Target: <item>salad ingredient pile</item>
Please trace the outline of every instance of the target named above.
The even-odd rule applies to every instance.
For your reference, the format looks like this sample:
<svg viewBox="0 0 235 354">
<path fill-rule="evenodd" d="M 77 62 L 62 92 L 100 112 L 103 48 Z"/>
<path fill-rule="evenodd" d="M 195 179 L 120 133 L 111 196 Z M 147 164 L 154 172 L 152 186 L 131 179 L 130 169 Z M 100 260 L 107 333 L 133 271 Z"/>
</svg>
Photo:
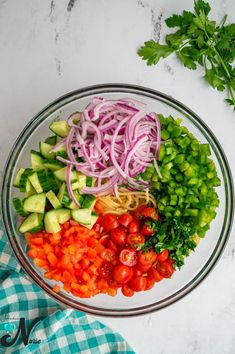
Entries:
<svg viewBox="0 0 235 354">
<path fill-rule="evenodd" d="M 119 287 L 125 296 L 132 296 L 136 292 L 150 290 L 156 282 L 172 276 L 175 269 L 182 267 L 185 259 L 196 247 L 199 241 L 210 227 L 210 223 L 215 217 L 219 199 L 215 190 L 220 184 L 215 165 L 210 156 L 210 148 L 208 144 L 200 143 L 188 129 L 180 124 L 182 120 L 147 112 L 147 107 L 134 99 L 108 100 L 97 96 L 89 104 L 82 113 L 74 113 L 65 121 L 53 121 L 49 128 L 55 133 L 39 143 L 39 151 L 30 150 L 31 167 L 21 167 L 15 176 L 14 186 L 25 195 L 13 198 L 13 204 L 20 218 L 19 232 L 25 235 L 28 248 L 27 254 L 33 261 L 36 266 L 43 269 L 45 277 L 55 281 L 54 291 L 64 290 L 80 297 L 90 297 L 101 293 L 116 296 Z"/>
</svg>

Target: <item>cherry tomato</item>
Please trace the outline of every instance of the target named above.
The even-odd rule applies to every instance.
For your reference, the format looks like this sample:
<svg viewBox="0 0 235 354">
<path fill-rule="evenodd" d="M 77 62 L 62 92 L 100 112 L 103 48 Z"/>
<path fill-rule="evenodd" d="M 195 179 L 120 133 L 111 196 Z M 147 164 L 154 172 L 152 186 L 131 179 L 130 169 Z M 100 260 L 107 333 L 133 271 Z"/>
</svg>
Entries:
<svg viewBox="0 0 235 354">
<path fill-rule="evenodd" d="M 141 245 L 145 243 L 145 238 L 142 234 L 136 233 L 132 233 L 127 236 L 127 243 L 133 248 L 137 248 L 139 244 L 140 245 Z"/>
<path fill-rule="evenodd" d="M 169 251 L 167 250 L 166 250 L 162 251 L 162 252 L 158 254 L 158 261 L 161 263 L 167 260 L 169 255 Z"/>
<path fill-rule="evenodd" d="M 155 220 L 158 220 L 158 215 L 156 211 L 157 210 L 151 207 L 147 207 L 145 208 L 141 211 L 141 216 L 145 218 L 151 218 Z"/>
<path fill-rule="evenodd" d="M 109 239 L 107 244 L 108 248 L 114 251 L 115 253 L 116 254 L 117 254 L 119 250 L 118 249 L 117 245 L 110 239 Z"/>
<path fill-rule="evenodd" d="M 101 224 L 103 226 L 104 232 L 108 232 L 112 230 L 113 229 L 117 228 L 119 225 L 119 221 L 118 223 L 117 216 L 115 214 L 107 213 L 109 214 L 105 214 L 102 219 Z"/>
<path fill-rule="evenodd" d="M 152 228 L 151 227 L 151 226 L 147 224 L 149 223 L 145 222 L 143 226 L 142 225 L 141 233 L 146 236 L 150 236 L 156 231 Z"/>
<path fill-rule="evenodd" d="M 143 273 L 142 272 L 139 268 L 134 267 L 133 270 L 133 277 L 137 277 L 142 276 Z"/>
<path fill-rule="evenodd" d="M 145 290 L 149 290 L 154 287 L 155 282 L 154 278 L 150 276 L 147 276 L 146 279 L 146 283 Z"/>
<path fill-rule="evenodd" d="M 140 229 L 140 224 L 137 220 L 133 220 L 129 225 L 129 233 L 137 233 Z"/>
<path fill-rule="evenodd" d="M 152 263 L 147 263 L 149 264 L 144 265 L 139 262 L 137 264 L 138 271 L 139 270 L 142 272 L 140 273 L 145 273 L 152 267 Z"/>
<path fill-rule="evenodd" d="M 114 279 L 117 283 L 119 283 L 123 284 L 128 282 L 131 278 L 133 274 L 133 269 L 125 265 L 119 264 L 119 265 L 114 266 L 112 274 Z"/>
<path fill-rule="evenodd" d="M 153 278 L 155 282 L 158 282 L 162 280 L 163 278 L 159 272 L 154 268 L 156 267 L 151 267 L 149 271 L 148 270 L 148 275 Z"/>
<path fill-rule="evenodd" d="M 106 263 L 106 262 L 102 264 L 99 270 L 99 273 L 101 277 L 105 279 L 109 279 L 111 278 L 112 270 L 112 265 L 110 263 Z"/>
<path fill-rule="evenodd" d="M 121 292 L 122 290 L 123 295 L 127 297 L 132 297 L 134 294 L 134 290 L 131 289 L 127 284 L 123 284 L 122 287 Z"/>
<path fill-rule="evenodd" d="M 125 227 L 127 228 L 133 219 L 132 215 L 126 213 L 121 215 L 120 215 L 118 219 L 119 223 Z"/>
<path fill-rule="evenodd" d="M 160 263 L 159 262 L 156 266 L 157 271 L 159 272 L 161 276 L 165 278 L 169 278 L 173 275 L 174 271 L 174 269 L 171 263 L 167 261 L 164 262 Z"/>
<path fill-rule="evenodd" d="M 138 262 L 144 266 L 146 266 L 150 264 L 152 265 L 152 263 L 156 261 L 157 257 L 157 254 L 152 250 L 148 250 L 150 251 L 144 252 L 140 251 L 138 254 Z"/>
<path fill-rule="evenodd" d="M 139 276 L 139 277 L 132 278 L 129 284 L 131 289 L 137 292 L 144 290 L 145 290 L 147 282 L 146 277 Z"/>
<path fill-rule="evenodd" d="M 142 218 L 142 211 L 148 206 L 146 205 L 145 204 L 140 206 L 135 210 L 134 215 L 137 220 L 138 220 Z"/>
<path fill-rule="evenodd" d="M 104 261 L 108 262 L 112 262 L 115 261 L 116 258 L 114 250 L 107 248 L 105 249 L 101 252 L 101 257 Z"/>
<path fill-rule="evenodd" d="M 137 264 L 137 255 L 135 251 L 126 248 L 121 251 L 119 257 L 120 262 L 125 265 L 131 267 Z"/>
<path fill-rule="evenodd" d="M 110 236 L 108 235 L 104 235 L 100 237 L 99 242 L 104 246 L 106 246 L 110 238 Z"/>
<path fill-rule="evenodd" d="M 123 226 L 120 226 L 112 230 L 111 231 L 111 235 L 112 241 L 116 243 L 116 244 L 121 246 L 125 244 L 126 242 L 126 234 L 125 230 Z"/>
</svg>

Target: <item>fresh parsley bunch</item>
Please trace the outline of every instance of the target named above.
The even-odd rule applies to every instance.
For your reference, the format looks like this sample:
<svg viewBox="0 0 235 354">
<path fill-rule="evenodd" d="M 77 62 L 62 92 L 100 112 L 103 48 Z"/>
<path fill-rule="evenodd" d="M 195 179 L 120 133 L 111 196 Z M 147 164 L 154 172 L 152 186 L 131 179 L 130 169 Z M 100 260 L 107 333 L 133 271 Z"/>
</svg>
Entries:
<svg viewBox="0 0 235 354">
<path fill-rule="evenodd" d="M 235 24 L 225 25 L 227 18 L 227 14 L 223 19 L 219 26 L 216 22 L 209 19 L 208 15 L 211 9 L 210 5 L 202 0 L 196 0 L 194 3 L 194 12 L 185 11 L 180 15 L 174 14 L 165 20 L 167 26 L 171 28 L 178 27 L 179 29 L 174 33 L 167 35 L 165 39 L 167 45 L 162 45 L 152 40 L 145 42 L 143 46 L 138 50 L 138 55 L 147 61 L 147 65 L 156 65 L 161 58 L 165 58 L 175 52 L 180 60 L 187 68 L 195 70 L 198 64 L 204 67 L 205 71 L 205 78 L 212 87 L 220 91 L 227 89 L 228 97 L 226 100 L 235 110 L 235 69 L 232 65 L 235 58 Z"/>
<path fill-rule="evenodd" d="M 150 249 L 154 249 L 158 253 L 166 249 L 169 251 L 170 257 L 174 262 L 174 267 L 180 268 L 184 263 L 184 258 L 190 255 L 190 251 L 194 250 L 197 245 L 193 238 L 196 232 L 194 224 L 185 218 L 179 217 L 170 217 L 161 219 L 157 221 L 152 221 L 148 223 L 150 227 L 156 231 L 151 237 L 147 238 L 147 241 L 139 248 L 144 252 Z"/>
</svg>

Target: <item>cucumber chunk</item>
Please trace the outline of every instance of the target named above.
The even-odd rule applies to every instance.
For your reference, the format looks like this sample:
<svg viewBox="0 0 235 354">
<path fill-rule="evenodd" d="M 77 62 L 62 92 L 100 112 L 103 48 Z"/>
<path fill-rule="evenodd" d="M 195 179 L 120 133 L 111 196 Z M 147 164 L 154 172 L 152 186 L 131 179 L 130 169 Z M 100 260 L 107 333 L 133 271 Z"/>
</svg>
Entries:
<svg viewBox="0 0 235 354">
<path fill-rule="evenodd" d="M 85 186 L 86 188 L 86 178 L 88 178 L 84 175 L 78 172 L 77 174 L 78 188 L 80 190 L 84 188 Z"/>
<path fill-rule="evenodd" d="M 37 193 L 42 193 L 43 191 L 43 189 L 41 185 L 38 177 L 38 173 L 37 172 L 33 172 L 28 178 L 30 182 L 34 188 Z"/>
<path fill-rule="evenodd" d="M 17 173 L 14 181 L 13 184 L 14 187 L 19 187 L 20 185 L 20 179 L 25 170 L 24 168 L 20 168 Z"/>
<path fill-rule="evenodd" d="M 36 152 L 38 151 L 33 150 L 32 149 L 30 153 L 31 159 L 31 163 L 33 171 L 34 170 L 39 170 L 44 168 L 43 164 L 43 160 L 44 160 L 40 153 Z"/>
<path fill-rule="evenodd" d="M 92 213 L 91 218 L 91 222 L 89 225 L 85 224 L 87 225 L 80 223 L 89 229 L 92 229 L 98 218 L 98 215 L 96 213 Z"/>
<path fill-rule="evenodd" d="M 43 163 L 43 164 L 46 169 L 52 170 L 50 171 L 55 171 L 59 170 L 65 166 L 63 163 L 57 160 L 49 159 L 45 159 Z"/>
<path fill-rule="evenodd" d="M 61 181 L 65 182 L 66 180 L 66 175 L 67 167 L 65 167 L 60 169 L 56 171 L 54 171 L 54 173 L 55 177 Z M 71 182 L 73 182 L 77 180 L 77 176 L 75 172 L 73 170 L 71 173 Z"/>
<path fill-rule="evenodd" d="M 72 210 L 71 214 L 73 219 L 79 223 L 81 223 L 85 225 L 90 225 L 92 220 L 91 215 L 91 210 L 89 209 L 79 209 L 75 210 Z"/>
<path fill-rule="evenodd" d="M 41 213 L 42 214 L 44 213 L 46 204 L 46 195 L 45 193 L 41 193 L 39 194 L 35 194 L 25 199 L 23 205 L 25 210 L 29 212 Z"/>
<path fill-rule="evenodd" d="M 49 126 L 50 130 L 54 132 L 57 136 L 64 138 L 67 136 L 70 130 L 70 128 L 67 122 L 65 121 L 55 121 Z"/>
<path fill-rule="evenodd" d="M 44 142 L 47 144 L 52 145 L 52 146 L 56 144 L 57 142 L 57 138 L 54 134 L 54 136 L 49 136 L 51 137 L 46 138 Z"/>
<path fill-rule="evenodd" d="M 21 175 L 19 182 L 19 188 L 21 192 L 29 192 L 31 188 L 30 187 L 30 183 L 28 179 L 28 176 L 32 173 L 32 169 L 26 168 L 22 174 Z"/>
<path fill-rule="evenodd" d="M 44 142 L 40 142 L 39 146 L 41 155 L 47 159 L 54 159 L 55 157 L 55 152 L 51 152 L 52 147 L 53 146 L 49 144 Z"/>
<path fill-rule="evenodd" d="M 96 198 L 92 195 L 85 195 L 84 199 L 82 203 L 81 208 L 87 208 L 92 210 L 93 209 L 96 202 Z"/>
<path fill-rule="evenodd" d="M 61 208 L 61 209 L 54 210 L 55 213 L 58 221 L 60 223 L 58 224 L 63 224 L 71 218 L 71 214 L 70 210 Z"/>
<path fill-rule="evenodd" d="M 51 210 L 47 212 L 46 213 L 44 219 L 44 223 L 46 231 L 46 232 L 51 233 L 55 233 L 60 231 L 61 229 L 55 210 Z"/>
<path fill-rule="evenodd" d="M 17 213 L 22 216 L 24 217 L 28 215 L 28 212 L 24 209 L 23 204 L 21 199 L 17 197 L 13 198 L 13 204 Z"/>
<path fill-rule="evenodd" d="M 40 231 L 43 227 L 43 214 L 33 213 L 32 213 L 23 221 L 19 228 L 19 231 L 22 233 L 28 232 L 33 233 Z"/>
<path fill-rule="evenodd" d="M 61 204 L 59 200 L 55 194 L 51 189 L 50 191 L 46 193 L 46 196 L 49 201 L 55 210 L 56 209 L 61 208 Z"/>
</svg>

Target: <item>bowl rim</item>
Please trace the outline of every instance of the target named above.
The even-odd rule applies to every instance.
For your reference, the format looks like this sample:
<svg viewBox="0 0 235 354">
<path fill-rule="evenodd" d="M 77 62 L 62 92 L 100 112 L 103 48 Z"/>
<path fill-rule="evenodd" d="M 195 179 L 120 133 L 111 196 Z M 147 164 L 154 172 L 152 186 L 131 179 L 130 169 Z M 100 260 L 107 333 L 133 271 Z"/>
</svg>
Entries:
<svg viewBox="0 0 235 354">
<path fill-rule="evenodd" d="M 221 256 L 228 241 L 233 223 L 234 211 L 234 192 L 233 179 L 227 158 L 219 142 L 211 130 L 199 116 L 186 106 L 174 98 L 159 91 L 145 87 L 137 85 L 122 83 L 106 83 L 108 84 L 93 85 L 81 88 L 70 92 L 60 97 L 53 101 L 32 118 L 19 135 L 14 144 L 7 158 L 3 172 L 1 184 L 1 209 L 3 224 L 6 234 L 15 256 L 23 269 L 29 276 L 31 280 L 51 297 L 62 305 L 70 307 L 94 315 L 110 317 L 128 317 L 142 315 L 163 309 L 185 297 L 205 279 L 214 267 Z M 51 287 L 41 280 L 40 276 L 34 272 L 32 267 L 29 263 L 24 261 L 25 257 L 16 240 L 15 236 L 12 232 L 7 209 L 7 204 L 10 187 L 8 182 L 11 170 L 10 165 L 17 159 L 16 152 L 16 147 L 22 149 L 26 135 L 30 135 L 28 131 L 33 130 L 41 116 L 41 122 L 54 111 L 57 110 L 65 104 L 73 101 L 74 96 L 78 96 L 85 97 L 92 94 L 115 93 L 140 94 L 158 100 L 159 98 L 180 110 L 193 118 L 194 125 L 201 130 L 208 140 L 216 149 L 215 154 L 224 173 L 222 173 L 226 178 L 225 192 L 226 192 L 226 206 L 227 211 L 222 230 L 218 241 L 210 257 L 202 268 L 186 285 L 163 300 L 144 306 L 128 309 L 114 310 L 116 309 L 105 309 L 89 305 L 72 300 L 74 299 L 65 298 L 58 293 L 53 292 Z"/>
</svg>

